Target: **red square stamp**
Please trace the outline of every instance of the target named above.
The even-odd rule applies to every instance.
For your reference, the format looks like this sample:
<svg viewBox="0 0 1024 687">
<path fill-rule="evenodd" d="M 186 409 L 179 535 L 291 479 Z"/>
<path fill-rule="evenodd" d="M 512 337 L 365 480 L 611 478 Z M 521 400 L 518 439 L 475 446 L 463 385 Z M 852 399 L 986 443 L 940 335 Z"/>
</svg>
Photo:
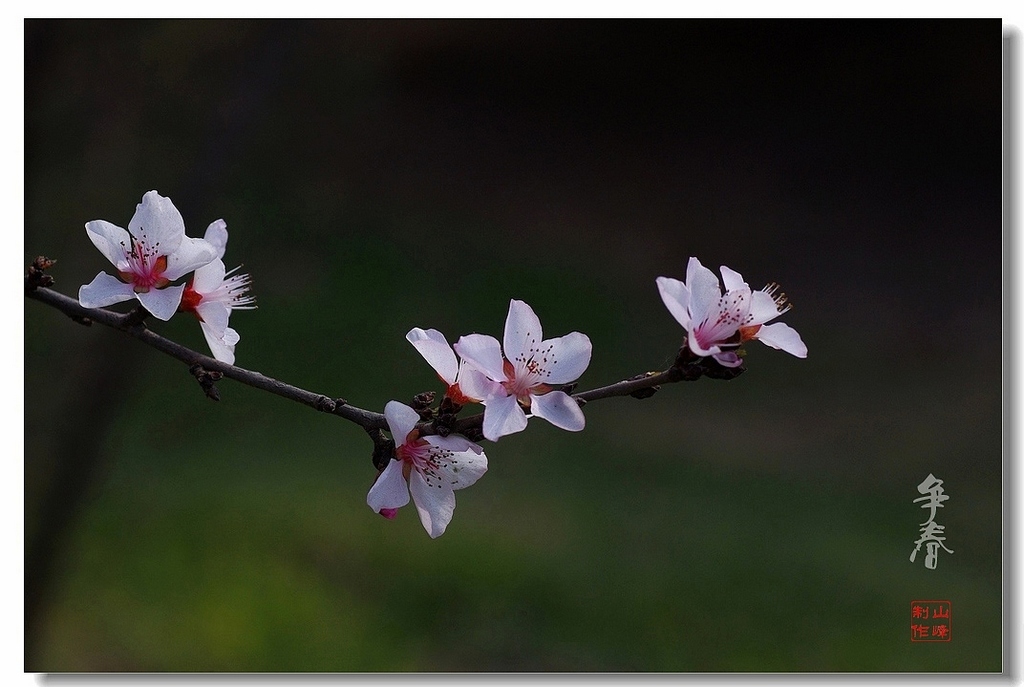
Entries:
<svg viewBox="0 0 1024 687">
<path fill-rule="evenodd" d="M 950 601 L 923 600 L 911 602 L 911 642 L 951 642 L 951 605 Z"/>
</svg>

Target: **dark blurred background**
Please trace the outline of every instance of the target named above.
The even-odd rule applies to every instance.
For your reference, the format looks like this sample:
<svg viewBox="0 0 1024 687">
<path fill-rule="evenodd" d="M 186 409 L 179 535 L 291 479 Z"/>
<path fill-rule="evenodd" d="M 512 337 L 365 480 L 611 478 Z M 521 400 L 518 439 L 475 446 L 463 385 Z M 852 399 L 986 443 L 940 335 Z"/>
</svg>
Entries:
<svg viewBox="0 0 1024 687">
<path fill-rule="evenodd" d="M 474 330 L 500 336 L 510 297 L 531 303 L 551 337 L 579 329 L 591 336 L 595 354 L 581 389 L 668 366 L 683 335 L 657 296 L 656 276 L 684 277 L 687 257 L 735 268 L 755 287 L 778 280 L 796 305 L 784 318 L 810 346 L 806 361 L 752 342 L 742 377 L 671 385 L 648 400 L 610 399 L 586 406 L 587 430 L 569 434 L 541 422 L 487 447 L 491 470 L 459 497 L 448 533 L 430 541 L 410 506 L 388 523 L 364 505 L 373 476 L 370 442 L 357 426 L 232 382 L 220 383 L 221 402 L 209 402 L 181 364 L 109 329 L 85 328 L 33 300 L 25 303 L 26 670 L 33 671 L 998 671 L 1001 665 L 1001 25 L 1000 21 L 290 21 L 29 21 L 25 24 L 25 264 L 40 253 L 57 259 L 55 288 L 71 296 L 108 264 L 87 239 L 83 223 L 98 218 L 126 226 L 144 192 L 154 188 L 174 201 L 193 237 L 221 217 L 232 232 L 225 261 L 252 274 L 260 310 L 234 313 L 238 365 L 374 410 L 440 384 L 403 335 L 413 326 L 440 328 L 451 340 Z M 908 559 L 923 519 L 915 487 L 933 472 L 951 497 L 939 515 L 950 550 L 932 571 Z M 950 599 L 955 638 L 944 644 L 910 643 L 910 601 Z M 151 328 L 199 351 L 206 346 L 194 319 L 179 317 Z"/>
</svg>

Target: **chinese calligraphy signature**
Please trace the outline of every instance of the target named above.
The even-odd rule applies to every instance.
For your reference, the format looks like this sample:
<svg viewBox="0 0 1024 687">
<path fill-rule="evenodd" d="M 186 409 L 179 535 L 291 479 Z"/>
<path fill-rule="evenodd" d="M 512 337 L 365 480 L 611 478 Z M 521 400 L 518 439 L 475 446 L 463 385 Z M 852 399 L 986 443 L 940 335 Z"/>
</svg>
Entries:
<svg viewBox="0 0 1024 687">
<path fill-rule="evenodd" d="M 934 570 L 937 564 L 938 552 L 940 547 L 948 553 L 954 553 L 944 545 L 944 526 L 935 522 L 936 513 L 938 509 L 943 507 L 943 503 L 949 499 L 942 488 L 943 482 L 930 473 L 918 486 L 917 490 L 924 496 L 914 499 L 914 503 L 923 502 L 921 508 L 929 510 L 930 514 L 927 520 L 921 524 L 920 530 L 921 536 L 915 543 L 915 547 L 910 556 L 910 561 L 914 562 L 923 544 L 926 546 L 925 567 Z"/>
</svg>

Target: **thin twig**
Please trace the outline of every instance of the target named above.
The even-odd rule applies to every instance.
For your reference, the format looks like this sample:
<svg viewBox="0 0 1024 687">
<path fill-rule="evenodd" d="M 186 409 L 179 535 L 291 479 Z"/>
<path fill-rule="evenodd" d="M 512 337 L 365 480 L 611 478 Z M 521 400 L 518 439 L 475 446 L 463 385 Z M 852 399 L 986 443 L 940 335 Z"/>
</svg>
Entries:
<svg viewBox="0 0 1024 687">
<path fill-rule="evenodd" d="M 60 310 L 74 320 L 83 324 L 95 322 L 123 332 L 186 364 L 207 395 L 216 400 L 218 395 L 213 383 L 222 376 L 303 404 L 320 411 L 339 416 L 360 426 L 373 438 L 378 436 L 377 430 L 389 430 L 385 415 L 353 406 L 343 399 L 308 391 L 250 370 L 222 362 L 169 340 L 149 330 L 137 311 L 122 314 L 101 308 L 85 308 L 75 299 L 40 285 L 38 277 L 26 277 L 26 296 Z M 663 384 L 696 379 L 703 375 L 730 379 L 743 371 L 743 367 L 732 369 L 709 365 L 707 359 L 695 357 L 683 347 L 672 366 L 660 372 L 648 372 L 626 380 L 571 395 L 581 405 L 596 400 L 618 396 L 648 397 Z M 483 413 L 456 420 L 452 425 L 449 417 L 439 426 L 436 419 L 422 422 L 418 426 L 422 434 L 457 432 L 479 440 Z M 381 443 L 375 438 L 375 446 Z"/>
<path fill-rule="evenodd" d="M 387 429 L 387 424 L 383 414 L 371 412 L 343 402 L 339 402 L 326 395 L 307 391 L 256 372 L 222 362 L 169 340 L 146 328 L 144 324 L 132 324 L 131 313 L 123 314 L 100 308 L 93 309 L 84 307 L 76 300 L 48 288 L 38 287 L 26 291 L 26 296 L 54 307 L 75 319 L 87 318 L 92 321 L 126 333 L 191 367 L 198 365 L 207 372 L 219 372 L 225 377 L 303 404 L 322 412 L 330 413 L 351 421 L 367 429 Z"/>
</svg>

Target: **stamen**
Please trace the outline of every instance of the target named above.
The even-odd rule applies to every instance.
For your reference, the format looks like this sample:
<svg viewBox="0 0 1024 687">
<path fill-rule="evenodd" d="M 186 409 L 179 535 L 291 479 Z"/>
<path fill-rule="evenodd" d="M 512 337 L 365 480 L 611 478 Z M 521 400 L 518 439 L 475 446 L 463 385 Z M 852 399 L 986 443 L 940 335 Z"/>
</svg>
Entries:
<svg viewBox="0 0 1024 687">
<path fill-rule="evenodd" d="M 793 307 L 785 293 L 778 293 L 781 287 L 777 282 L 771 282 L 761 290 L 768 294 L 774 301 L 779 314 L 785 313 Z"/>
</svg>

